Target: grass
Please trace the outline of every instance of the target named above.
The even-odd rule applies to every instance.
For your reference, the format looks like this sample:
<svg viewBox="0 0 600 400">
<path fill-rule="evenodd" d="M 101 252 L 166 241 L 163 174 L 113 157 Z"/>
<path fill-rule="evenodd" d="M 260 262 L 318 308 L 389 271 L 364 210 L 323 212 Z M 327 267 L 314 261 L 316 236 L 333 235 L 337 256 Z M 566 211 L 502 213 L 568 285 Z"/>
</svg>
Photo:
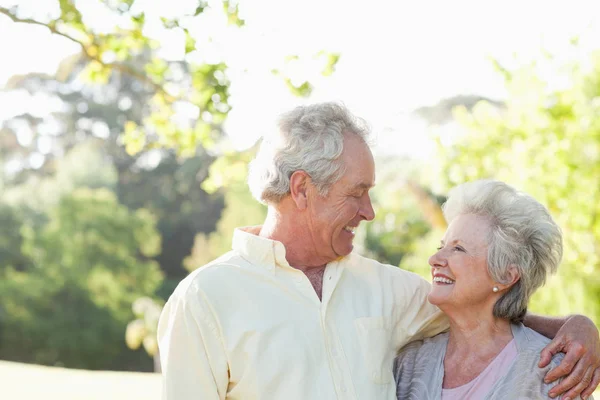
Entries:
<svg viewBox="0 0 600 400">
<path fill-rule="evenodd" d="M 160 400 L 161 394 L 161 381 L 160 374 L 104 371 L 91 371 L 59 368 L 0 361 L 0 399 L 5 400 L 102 400 Z"/>
<path fill-rule="evenodd" d="M 91 371 L 59 368 L 0 361 L 0 399 L 5 400 L 135 400 L 160 400 L 161 394 L 161 383 L 160 374 L 104 371 Z M 594 393 L 594 398 L 600 399 L 600 389 Z"/>
</svg>

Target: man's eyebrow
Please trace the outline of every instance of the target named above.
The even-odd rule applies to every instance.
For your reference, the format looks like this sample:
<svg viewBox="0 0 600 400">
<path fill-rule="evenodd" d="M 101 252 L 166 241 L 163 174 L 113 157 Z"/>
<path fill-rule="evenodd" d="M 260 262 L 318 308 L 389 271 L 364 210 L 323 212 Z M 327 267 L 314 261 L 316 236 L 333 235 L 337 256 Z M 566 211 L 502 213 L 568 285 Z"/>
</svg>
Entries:
<svg viewBox="0 0 600 400">
<path fill-rule="evenodd" d="M 360 183 L 353 188 L 357 189 L 366 190 L 372 189 L 375 185 L 376 184 Z"/>
</svg>

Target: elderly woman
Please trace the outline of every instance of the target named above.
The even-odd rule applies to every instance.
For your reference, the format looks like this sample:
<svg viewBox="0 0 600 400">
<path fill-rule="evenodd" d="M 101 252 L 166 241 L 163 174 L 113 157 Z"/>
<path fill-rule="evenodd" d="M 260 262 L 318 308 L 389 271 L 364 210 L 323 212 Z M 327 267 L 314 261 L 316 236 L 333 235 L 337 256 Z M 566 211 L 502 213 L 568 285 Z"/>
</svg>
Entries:
<svg viewBox="0 0 600 400">
<path fill-rule="evenodd" d="M 446 313 L 450 321 L 450 330 L 431 338 L 409 344 L 399 354 L 394 365 L 398 399 L 546 399 L 553 384 L 543 384 L 543 377 L 549 369 L 558 365 L 562 356 L 556 355 L 550 365 L 542 369 L 537 366 L 541 350 L 551 341 L 522 324 L 530 297 L 558 267 L 562 256 L 562 238 L 560 229 L 543 206 L 534 199 L 501 182 L 486 180 L 460 185 L 452 191 L 443 209 L 449 225 L 438 251 L 429 259 L 433 281 L 428 300 Z"/>
</svg>

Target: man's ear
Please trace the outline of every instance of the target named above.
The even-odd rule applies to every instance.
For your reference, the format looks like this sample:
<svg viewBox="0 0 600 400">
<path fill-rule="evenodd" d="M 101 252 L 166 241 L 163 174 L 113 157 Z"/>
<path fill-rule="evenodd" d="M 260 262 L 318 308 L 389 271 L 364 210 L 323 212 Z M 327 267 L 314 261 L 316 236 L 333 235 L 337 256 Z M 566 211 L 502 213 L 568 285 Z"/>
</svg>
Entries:
<svg viewBox="0 0 600 400">
<path fill-rule="evenodd" d="M 290 178 L 290 193 L 291 197 L 296 205 L 297 209 L 303 210 L 307 208 L 308 204 L 308 184 L 310 181 L 310 177 L 305 171 L 299 170 L 293 173 Z"/>
</svg>

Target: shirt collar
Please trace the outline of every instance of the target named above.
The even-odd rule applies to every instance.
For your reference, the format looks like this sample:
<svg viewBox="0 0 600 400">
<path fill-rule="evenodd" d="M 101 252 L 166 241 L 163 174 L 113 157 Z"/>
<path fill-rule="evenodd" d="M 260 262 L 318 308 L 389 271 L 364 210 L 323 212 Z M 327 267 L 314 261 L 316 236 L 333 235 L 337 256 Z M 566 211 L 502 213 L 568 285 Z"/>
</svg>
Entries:
<svg viewBox="0 0 600 400">
<path fill-rule="evenodd" d="M 258 236 L 262 226 L 258 226 L 251 226 L 238 228 L 234 229 L 232 248 L 241 254 L 241 256 L 255 264 L 262 266 L 270 270 L 274 270 L 275 266 L 286 267 L 290 267 L 286 257 L 286 251 L 284 246 L 281 242 Z"/>
</svg>

